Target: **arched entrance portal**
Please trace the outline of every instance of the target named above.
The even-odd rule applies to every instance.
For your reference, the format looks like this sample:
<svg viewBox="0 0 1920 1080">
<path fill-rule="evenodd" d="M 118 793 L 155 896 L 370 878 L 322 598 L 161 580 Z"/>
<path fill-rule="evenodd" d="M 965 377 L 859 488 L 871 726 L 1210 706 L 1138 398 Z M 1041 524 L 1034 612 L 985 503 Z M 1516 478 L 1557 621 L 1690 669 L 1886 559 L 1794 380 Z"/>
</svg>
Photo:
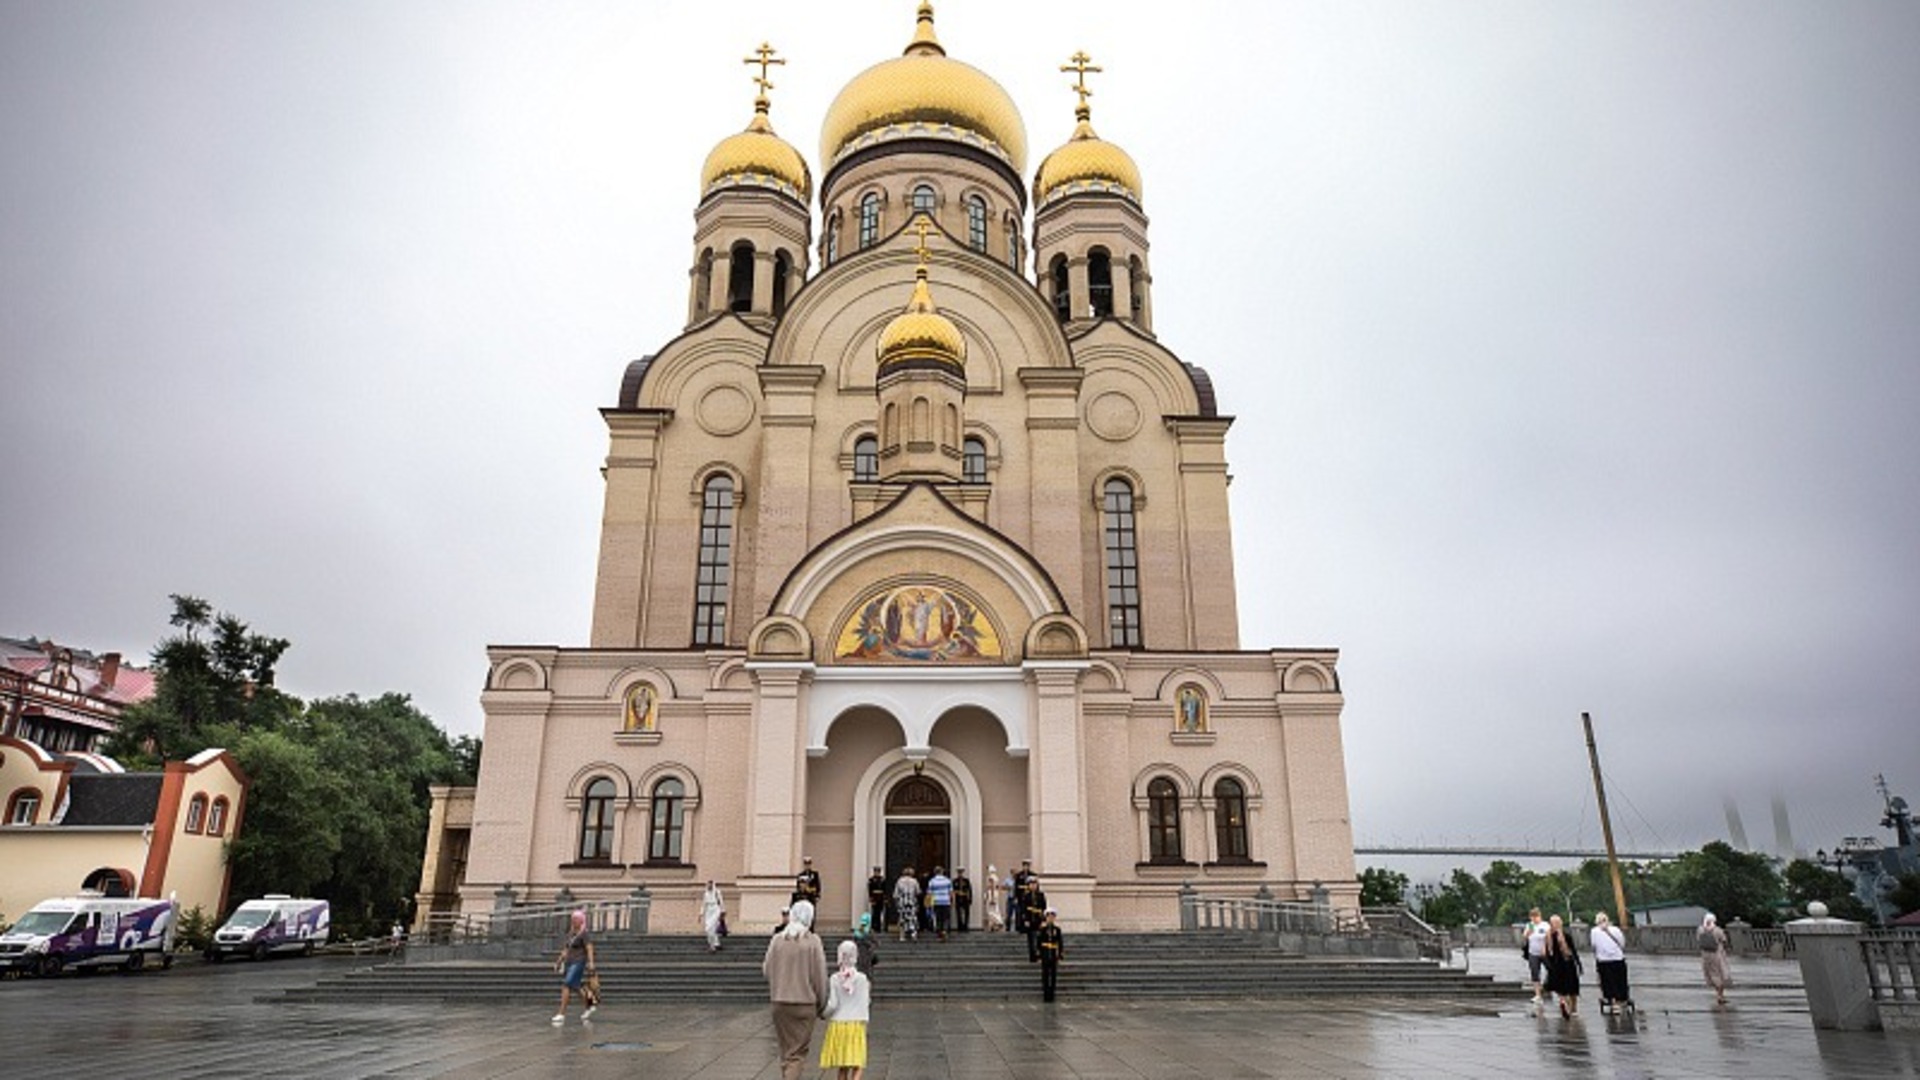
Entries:
<svg viewBox="0 0 1920 1080">
<path fill-rule="evenodd" d="M 83 891 L 92 891 L 108 897 L 128 897 L 132 895 L 134 882 L 131 872 L 121 869 L 103 867 L 95 870 L 84 879 L 81 886 Z"/>
<path fill-rule="evenodd" d="M 945 788 L 937 780 L 915 772 L 896 781 L 888 789 L 884 802 L 885 869 L 888 881 L 896 881 L 905 867 L 913 867 L 923 884 L 929 877 L 934 867 L 950 867 L 952 851 L 952 802 Z"/>
</svg>

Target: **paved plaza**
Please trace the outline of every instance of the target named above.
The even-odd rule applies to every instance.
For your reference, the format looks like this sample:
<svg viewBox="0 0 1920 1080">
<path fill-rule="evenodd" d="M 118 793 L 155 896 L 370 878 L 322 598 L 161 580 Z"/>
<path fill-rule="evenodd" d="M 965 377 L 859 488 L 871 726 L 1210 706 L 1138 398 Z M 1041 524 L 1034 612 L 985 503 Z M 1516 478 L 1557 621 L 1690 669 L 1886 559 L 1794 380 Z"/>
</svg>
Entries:
<svg viewBox="0 0 1920 1080">
<path fill-rule="evenodd" d="M 870 1040 L 872 1080 L 1009 1077 L 1019 1080 L 1213 1080 L 1278 1077 L 1378 1077 L 1871 1078 L 1920 1076 L 1920 1036 L 1816 1033 L 1807 1017 L 1794 964 L 1738 960 L 1732 1005 L 1716 1009 L 1690 957 L 1634 959 L 1638 1022 L 1607 1018 L 1591 1000 L 1575 1022 L 1533 1013 L 1523 992 L 1507 1007 L 1342 999 L 1249 1003 L 1171 1001 L 1089 1004 L 1072 1001 L 1069 970 L 1060 1004 L 1029 1002 L 887 1006 L 882 972 Z M 544 997 L 508 1011 L 495 1006 L 279 1004 L 255 1000 L 358 961 L 340 957 L 210 967 L 187 963 L 166 972 L 0 983 L 0 1009 L 7 1035 L 0 1076 L 92 1075 L 203 1080 L 219 1077 L 642 1077 L 663 1080 L 770 1080 L 778 1076 L 765 1008 L 746 1005 L 654 1007 L 609 1002 L 591 1024 L 549 1025 L 554 1001 Z M 1522 974 L 1519 959 L 1500 950 L 1475 950 L 1470 966 L 1510 979 Z"/>
</svg>

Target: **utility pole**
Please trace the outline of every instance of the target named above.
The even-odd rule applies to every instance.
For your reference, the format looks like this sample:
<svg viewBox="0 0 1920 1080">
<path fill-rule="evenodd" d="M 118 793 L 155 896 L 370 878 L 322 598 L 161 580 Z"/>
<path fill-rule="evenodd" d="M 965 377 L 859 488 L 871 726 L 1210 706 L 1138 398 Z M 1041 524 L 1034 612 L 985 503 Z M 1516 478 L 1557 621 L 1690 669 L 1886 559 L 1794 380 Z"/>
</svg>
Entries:
<svg viewBox="0 0 1920 1080">
<path fill-rule="evenodd" d="M 1617 914 L 1621 927 L 1630 925 L 1629 911 L 1626 902 L 1623 881 L 1610 822 L 1610 817 L 1590 715 L 1583 711 L 1582 720 L 1599 807 L 1599 814 L 1605 842 Z"/>
</svg>

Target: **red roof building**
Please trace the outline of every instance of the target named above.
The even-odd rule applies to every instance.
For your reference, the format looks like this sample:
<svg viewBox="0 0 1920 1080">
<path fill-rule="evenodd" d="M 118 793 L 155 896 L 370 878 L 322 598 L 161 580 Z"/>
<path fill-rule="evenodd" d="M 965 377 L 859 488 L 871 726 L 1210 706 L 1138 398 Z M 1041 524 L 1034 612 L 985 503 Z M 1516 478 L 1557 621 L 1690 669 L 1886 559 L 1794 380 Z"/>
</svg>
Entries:
<svg viewBox="0 0 1920 1080">
<path fill-rule="evenodd" d="M 0 734 L 25 739 L 55 753 L 95 751 L 114 730 L 124 709 L 153 696 L 156 675 L 149 669 L 126 664 L 118 652 L 99 655 L 47 641 L 0 638 Z"/>
</svg>

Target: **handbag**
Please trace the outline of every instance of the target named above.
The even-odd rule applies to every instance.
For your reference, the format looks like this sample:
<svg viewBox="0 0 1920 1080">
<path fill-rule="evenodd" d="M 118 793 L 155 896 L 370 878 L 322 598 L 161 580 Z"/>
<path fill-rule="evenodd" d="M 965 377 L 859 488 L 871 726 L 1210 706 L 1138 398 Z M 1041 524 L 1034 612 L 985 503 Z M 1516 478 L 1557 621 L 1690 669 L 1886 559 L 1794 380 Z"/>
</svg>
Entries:
<svg viewBox="0 0 1920 1080">
<path fill-rule="evenodd" d="M 717 931 L 718 935 L 724 937 L 729 935 L 729 931 L 724 911 L 719 916 L 717 923 Z"/>
<path fill-rule="evenodd" d="M 590 1007 L 597 1007 L 600 1003 L 602 995 L 599 974 L 595 971 L 589 972 L 583 985 L 582 994 L 583 998 Z"/>
</svg>

